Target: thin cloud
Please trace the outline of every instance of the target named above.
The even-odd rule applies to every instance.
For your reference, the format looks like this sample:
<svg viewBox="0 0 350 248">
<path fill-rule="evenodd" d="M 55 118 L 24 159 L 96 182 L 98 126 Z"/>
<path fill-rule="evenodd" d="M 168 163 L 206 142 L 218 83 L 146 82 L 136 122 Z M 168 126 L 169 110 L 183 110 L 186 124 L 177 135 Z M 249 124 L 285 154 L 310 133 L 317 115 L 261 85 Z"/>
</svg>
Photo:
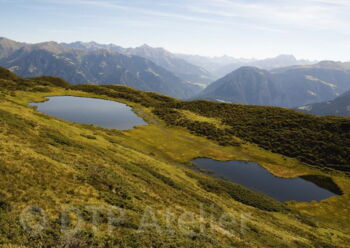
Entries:
<svg viewBox="0 0 350 248">
<path fill-rule="evenodd" d="M 350 3 L 342 0 L 315 0 L 303 1 L 299 0 L 293 1 L 256 1 L 252 2 L 242 1 L 216 0 L 205 1 L 205 4 L 189 4 L 188 9 L 194 13 L 210 15 L 213 15 L 219 18 L 230 18 L 239 19 L 242 21 L 260 23 L 269 28 L 277 30 L 276 26 L 288 28 L 311 28 L 315 30 L 335 30 L 346 33 L 350 33 L 350 19 L 348 13 L 350 13 Z M 327 3 L 332 3 L 332 6 L 324 5 Z"/>
<path fill-rule="evenodd" d="M 70 0 L 34 0 L 41 2 L 86 6 L 91 6 L 101 8 L 122 10 L 149 16 L 174 19 L 193 22 L 211 24 L 234 25 L 239 25 L 272 32 L 287 32 L 288 29 L 298 29 L 311 28 L 315 30 L 336 30 L 345 34 L 350 34 L 350 19 L 347 13 L 350 13 L 350 2 L 347 0 L 312 0 L 278 1 L 274 0 L 264 1 L 220 0 L 200 0 L 169 2 L 165 3 L 156 1 L 146 7 L 140 7 L 131 1 L 126 2 L 124 1 Z M 153 8 L 157 6 L 168 7 L 166 11 Z"/>
<path fill-rule="evenodd" d="M 104 1 L 88 0 L 33 0 L 36 2 L 52 3 L 53 4 L 67 5 L 92 6 L 103 8 L 123 9 L 129 9 L 129 8 L 122 4 L 119 4 L 115 2 Z"/>
<path fill-rule="evenodd" d="M 350 38 L 350 0 L 200 0 L 105 0 L 0 0 L 4 7 L 0 12 L 10 20 L 10 12 L 16 10 L 20 15 L 15 18 L 14 22 L 23 20 L 18 27 L 6 25 L 2 27 L 4 33 L 12 34 L 13 30 L 17 28 L 23 33 L 32 26 L 54 30 L 50 32 L 38 31 L 36 35 L 40 37 L 49 34 L 50 39 L 61 39 L 60 33 L 69 33 L 70 39 L 93 39 L 100 38 L 106 41 L 115 40 L 127 45 L 147 42 L 172 48 L 176 50 L 187 49 L 188 46 L 214 55 L 218 53 L 240 54 L 237 56 L 264 56 L 268 54 L 275 54 L 286 51 L 299 55 L 304 54 L 311 57 L 328 56 L 337 51 L 339 57 L 345 58 L 349 47 L 346 43 Z M 78 26 L 88 25 L 87 31 L 68 32 Z M 37 12 L 49 21 L 41 23 L 37 15 L 28 15 Z M 201 42 L 200 46 L 195 42 L 198 38 Z M 157 36 L 153 35 L 152 31 L 157 32 Z M 193 33 L 197 38 L 193 39 Z"/>
</svg>

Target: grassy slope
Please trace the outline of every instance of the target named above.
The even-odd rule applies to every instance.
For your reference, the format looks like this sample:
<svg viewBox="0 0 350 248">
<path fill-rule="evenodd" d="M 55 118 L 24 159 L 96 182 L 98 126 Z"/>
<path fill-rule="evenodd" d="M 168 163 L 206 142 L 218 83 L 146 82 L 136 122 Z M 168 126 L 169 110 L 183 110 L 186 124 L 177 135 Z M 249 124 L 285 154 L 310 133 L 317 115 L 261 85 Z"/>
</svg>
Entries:
<svg viewBox="0 0 350 248">
<path fill-rule="evenodd" d="M 291 157 L 298 158 L 299 160 L 312 165 L 321 165 L 328 168 L 350 171 L 350 119 L 337 117 L 323 117 L 321 118 L 306 114 L 299 113 L 295 111 L 276 107 L 268 107 L 218 103 L 206 101 L 191 101 L 189 102 L 183 102 L 169 103 L 157 106 L 153 112 L 165 121 L 168 125 L 185 127 L 194 133 L 208 137 L 208 138 L 219 142 L 223 145 L 239 145 L 239 143 L 233 141 L 234 137 L 238 137 L 246 141 L 257 144 L 265 149 Z M 187 118 L 182 112 L 191 111 L 197 115 L 201 115 L 210 119 L 217 118 L 225 127 L 219 127 L 211 122 L 204 122 Z"/>
<path fill-rule="evenodd" d="M 129 104 L 140 115 L 148 121 L 150 125 L 123 132 L 106 130 L 101 128 L 71 123 L 41 114 L 27 106 L 27 102 L 44 100 L 43 96 L 56 95 L 68 95 L 112 98 L 85 92 L 48 88 L 52 92 L 36 92 L 20 91 L 3 93 L 0 104 L 0 171 L 1 220 L 0 231 L 0 244 L 13 244 L 34 247 L 66 244 L 72 247 L 85 246 L 103 246 L 112 245 L 135 247 L 149 246 L 218 247 L 242 246 L 246 247 L 265 246 L 283 247 L 318 246 L 336 245 L 345 247 L 350 241 L 348 217 L 350 213 L 349 204 L 349 179 L 340 172 L 326 172 L 311 168 L 293 159 L 269 152 L 249 143 L 235 147 L 229 146 L 223 147 L 205 138 L 192 135 L 184 129 L 168 127 L 152 113 L 151 109 L 122 99 L 114 99 Z M 276 175 L 286 177 L 291 177 L 308 174 L 330 175 L 344 191 L 345 195 L 310 204 L 300 203 L 288 203 L 292 211 L 271 212 L 243 204 L 231 198 L 227 188 L 219 185 L 218 181 L 188 169 L 182 165 L 194 158 L 204 156 L 222 160 L 235 159 L 256 161 Z M 243 213 L 251 213 L 244 236 L 237 233 L 231 234 L 224 230 L 232 230 L 229 226 L 220 227 L 216 222 L 212 223 L 213 233 L 185 235 L 175 225 L 171 226 L 177 231 L 175 235 L 159 234 L 153 230 L 148 230 L 141 235 L 136 231 L 146 205 L 153 207 L 159 215 L 169 208 L 179 215 L 184 211 L 191 211 L 198 217 L 201 205 L 215 216 L 219 216 L 224 210 L 237 218 Z M 128 218 L 124 224 L 116 227 L 113 236 L 108 236 L 101 225 L 97 234 L 90 237 L 91 227 L 87 224 L 86 231 L 68 239 L 63 238 L 55 224 L 63 204 L 73 205 L 83 209 L 88 204 L 101 204 L 108 207 L 115 206 L 126 209 Z M 22 231 L 18 222 L 18 215 L 27 204 L 41 206 L 50 216 L 51 229 L 34 238 Z M 218 192 L 208 190 L 199 182 L 204 182 L 212 188 L 219 188 Z M 211 220 L 205 217 L 201 221 L 207 224 Z M 164 226 L 166 220 L 159 216 L 159 220 Z M 204 117 L 199 119 L 206 122 Z"/>
</svg>

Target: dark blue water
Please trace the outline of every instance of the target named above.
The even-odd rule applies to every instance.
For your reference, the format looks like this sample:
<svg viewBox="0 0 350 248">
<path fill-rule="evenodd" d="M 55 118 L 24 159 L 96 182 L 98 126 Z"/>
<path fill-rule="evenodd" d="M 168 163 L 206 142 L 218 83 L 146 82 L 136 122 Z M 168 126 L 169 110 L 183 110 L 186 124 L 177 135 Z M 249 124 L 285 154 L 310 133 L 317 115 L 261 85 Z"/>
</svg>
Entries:
<svg viewBox="0 0 350 248">
<path fill-rule="evenodd" d="M 37 106 L 38 111 L 69 121 L 100 126 L 104 128 L 126 130 L 131 129 L 135 126 L 148 124 L 143 119 L 139 117 L 132 111 L 130 107 L 124 104 L 112 101 L 92 98 L 65 96 L 56 96 L 54 97 L 49 97 L 49 101 L 38 103 L 31 103 L 30 106 Z"/>
<path fill-rule="evenodd" d="M 199 158 L 192 161 L 198 168 L 203 169 L 212 173 L 212 175 L 244 186 L 252 190 L 260 192 L 280 201 L 288 201 L 293 200 L 301 202 L 308 202 L 314 200 L 319 201 L 335 195 L 340 194 L 340 190 L 334 182 L 330 178 L 321 176 L 307 176 L 308 180 L 299 177 L 290 179 L 276 177 L 255 162 L 233 161 L 220 161 L 204 158 Z"/>
</svg>

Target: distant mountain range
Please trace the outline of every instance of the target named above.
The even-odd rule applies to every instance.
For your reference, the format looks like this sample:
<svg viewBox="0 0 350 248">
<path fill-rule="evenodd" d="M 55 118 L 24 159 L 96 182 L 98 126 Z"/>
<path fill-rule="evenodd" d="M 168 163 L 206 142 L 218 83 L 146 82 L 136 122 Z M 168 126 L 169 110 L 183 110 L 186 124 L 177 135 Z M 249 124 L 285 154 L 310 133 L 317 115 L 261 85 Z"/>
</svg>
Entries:
<svg viewBox="0 0 350 248">
<path fill-rule="evenodd" d="M 179 56 L 184 59 L 191 63 L 199 66 L 204 68 L 217 78 L 220 78 L 241 67 L 248 66 L 252 67 L 256 67 L 260 69 L 270 70 L 283 67 L 287 67 L 297 65 L 308 65 L 317 63 L 317 61 L 303 60 L 298 60 L 292 55 L 280 55 L 276 57 L 272 58 L 262 59 L 247 59 L 241 58 L 239 59 L 227 56 L 217 57 L 209 57 L 193 55 L 180 55 Z"/>
<path fill-rule="evenodd" d="M 99 44 L 95 42 L 75 42 L 73 43 L 60 43 L 63 45 L 72 48 L 87 50 L 93 50 L 104 49 L 118 52 L 123 54 L 140 56 L 148 59 L 173 73 L 180 78 L 192 84 L 200 85 L 204 87 L 216 80 L 237 69 L 244 66 L 250 66 L 268 70 L 297 65 L 306 65 L 318 63 L 316 61 L 302 60 L 298 60 L 292 55 L 280 55 L 274 58 L 260 59 L 254 59 L 236 58 L 228 56 L 216 57 L 210 57 L 194 55 L 176 54 L 170 52 L 162 48 L 156 48 L 146 45 L 134 48 L 125 48 L 112 44 Z"/>
<path fill-rule="evenodd" d="M 264 105 L 280 106 L 287 107 L 295 107 L 312 103 L 331 100 L 350 89 L 350 71 L 347 63 L 341 63 L 328 61 L 324 61 L 315 65 L 295 66 L 268 71 L 252 67 L 242 67 L 213 83 L 194 98 L 239 103 L 243 104 Z"/>
<path fill-rule="evenodd" d="M 196 55 L 180 54 L 176 54 L 176 56 L 185 60 L 190 63 L 198 66 L 205 69 L 206 70 L 216 77 L 216 79 L 220 78 L 225 75 L 220 74 L 221 69 L 231 64 L 238 63 L 243 64 L 254 61 L 252 60 L 254 59 L 238 59 L 233 57 L 227 56 L 216 57 L 212 57 Z M 230 73 L 233 69 L 229 71 Z"/>
<path fill-rule="evenodd" d="M 277 85 L 272 78 L 272 75 L 268 71 L 259 69 L 254 67 L 242 67 L 215 82 L 210 85 L 195 98 L 202 99 L 217 100 L 215 101 L 230 102 L 257 105 L 276 105 L 277 101 L 274 97 L 279 97 Z"/>
<path fill-rule="evenodd" d="M 329 61 L 325 61 L 315 64 L 311 61 L 303 60 L 297 60 L 293 55 L 282 55 L 272 58 L 262 60 L 248 59 L 237 59 L 229 56 L 217 57 L 209 57 L 193 55 L 174 54 L 162 48 L 155 48 L 145 45 L 134 48 L 125 48 L 112 44 L 101 44 L 94 42 L 83 42 L 65 43 L 47 42 L 35 44 L 23 43 L 0 37 L 0 65 L 7 68 L 23 77 L 35 77 L 45 75 L 61 77 L 75 84 L 91 83 L 96 84 L 118 84 L 130 86 L 145 91 L 152 91 L 183 99 L 206 99 L 246 104 L 281 106 L 294 108 L 320 102 L 333 100 L 350 89 L 350 63 L 341 63 Z M 229 73 L 216 81 L 219 75 L 224 75 L 227 71 Z"/>
<path fill-rule="evenodd" d="M 188 83 L 204 87 L 216 79 L 207 71 L 198 66 L 192 64 L 183 59 L 180 58 L 168 51 L 162 48 L 155 48 L 145 45 L 139 47 L 133 48 L 124 48 L 111 44 L 106 45 L 93 42 L 76 42 L 72 43 L 62 43 L 60 44 L 67 47 L 91 51 L 96 50 L 105 49 L 110 51 L 114 51 L 118 52 L 122 54 L 129 55 L 139 56 L 150 60 L 154 63 L 166 69 L 171 72 L 175 75 Z"/>
<path fill-rule="evenodd" d="M 333 100 L 324 102 L 318 103 L 302 106 L 297 108 L 298 110 L 303 112 L 321 116 L 327 116 L 331 115 L 338 116 L 350 116 L 350 91 L 347 91 L 347 92 Z"/>
<path fill-rule="evenodd" d="M 19 75 L 25 77 L 34 77 L 44 75 L 57 76 L 62 78 L 75 84 L 92 83 L 101 84 L 120 84 L 129 86 L 146 91 L 153 91 L 180 98 L 186 98 L 191 96 L 200 90 L 200 87 L 188 83 L 162 67 L 143 57 L 122 54 L 115 50 L 99 49 L 81 49 L 73 48 L 53 42 L 48 42 L 36 44 L 28 44 L 16 42 L 5 38 L 0 38 L 0 65 L 8 68 Z"/>
</svg>

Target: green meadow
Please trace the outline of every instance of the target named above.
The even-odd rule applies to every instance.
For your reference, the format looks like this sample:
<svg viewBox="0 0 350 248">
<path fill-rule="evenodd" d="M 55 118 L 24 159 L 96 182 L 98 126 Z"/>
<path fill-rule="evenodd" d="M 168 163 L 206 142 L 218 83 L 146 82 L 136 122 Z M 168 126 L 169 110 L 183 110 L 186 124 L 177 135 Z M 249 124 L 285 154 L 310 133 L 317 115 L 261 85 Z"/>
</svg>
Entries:
<svg viewBox="0 0 350 248">
<path fill-rule="evenodd" d="M 347 247 L 350 243 L 350 176 L 344 169 L 350 167 L 349 152 L 350 136 L 346 129 L 350 122 L 347 118 L 319 118 L 280 108 L 268 108 L 206 102 L 185 102 L 153 93 L 148 93 L 121 86 L 71 85 L 61 79 L 49 77 L 22 79 L 4 70 L 0 70 L 0 247 L 219 247 Z M 281 202 L 238 185 L 221 180 L 192 169 L 191 159 L 205 157 L 220 160 L 242 160 L 256 162 L 278 177 L 291 178 L 306 175 L 321 175 L 330 177 L 339 187 L 344 194 L 326 199 L 320 202 Z M 112 100 L 127 104 L 149 124 L 126 131 L 110 130 L 95 126 L 73 123 L 40 113 L 27 103 L 45 101 L 47 96 L 80 96 Z M 262 116 L 269 118 L 270 127 Z"/>
</svg>

